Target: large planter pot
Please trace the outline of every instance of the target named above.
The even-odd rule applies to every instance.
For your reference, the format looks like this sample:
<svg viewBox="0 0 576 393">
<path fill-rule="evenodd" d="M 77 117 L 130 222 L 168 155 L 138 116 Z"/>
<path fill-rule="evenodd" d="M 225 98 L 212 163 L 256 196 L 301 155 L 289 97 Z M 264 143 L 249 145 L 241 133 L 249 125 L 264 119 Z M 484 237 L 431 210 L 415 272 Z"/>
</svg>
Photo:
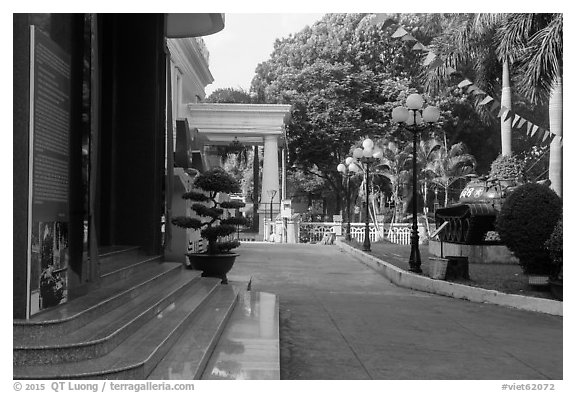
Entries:
<svg viewBox="0 0 576 393">
<path fill-rule="evenodd" d="M 448 259 L 442 258 L 429 258 L 429 277 L 433 279 L 444 280 L 445 278 L 447 268 L 448 264 Z"/>
<path fill-rule="evenodd" d="M 202 271 L 202 277 L 214 277 L 222 279 L 222 284 L 227 284 L 227 279 L 226 274 L 230 271 L 233 265 L 238 254 L 233 253 L 217 254 L 195 253 L 187 254 L 190 265 L 191 268 Z"/>
</svg>

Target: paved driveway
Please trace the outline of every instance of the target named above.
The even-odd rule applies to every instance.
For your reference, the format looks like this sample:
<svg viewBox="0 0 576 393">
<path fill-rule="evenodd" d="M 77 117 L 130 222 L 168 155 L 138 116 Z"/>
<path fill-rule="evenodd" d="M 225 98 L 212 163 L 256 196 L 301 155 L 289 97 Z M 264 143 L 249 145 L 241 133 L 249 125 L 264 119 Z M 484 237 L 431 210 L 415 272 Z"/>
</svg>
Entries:
<svg viewBox="0 0 576 393">
<path fill-rule="evenodd" d="M 499 306 L 474 303 L 397 287 L 376 272 L 334 246 L 245 243 L 238 250 L 240 254 L 231 274 L 253 276 L 253 290 L 276 293 L 280 296 L 281 379 L 434 379 L 482 379 L 487 380 L 562 379 L 562 317 L 516 310 Z"/>
</svg>

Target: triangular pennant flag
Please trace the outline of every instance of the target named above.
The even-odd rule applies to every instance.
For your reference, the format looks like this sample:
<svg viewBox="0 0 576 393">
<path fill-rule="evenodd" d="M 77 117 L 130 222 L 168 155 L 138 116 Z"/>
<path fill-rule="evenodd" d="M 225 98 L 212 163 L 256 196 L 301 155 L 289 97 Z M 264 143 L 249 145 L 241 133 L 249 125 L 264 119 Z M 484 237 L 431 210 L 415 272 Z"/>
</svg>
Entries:
<svg viewBox="0 0 576 393">
<path fill-rule="evenodd" d="M 508 110 L 508 114 L 507 112 L 506 115 L 504 119 L 505 122 L 509 120 L 514 114 L 512 110 Z"/>
<path fill-rule="evenodd" d="M 534 125 L 534 124 L 529 121 L 527 121 L 527 129 L 530 130 L 530 136 L 534 136 L 538 128 L 538 127 Z"/>
<path fill-rule="evenodd" d="M 417 42 L 413 47 L 412 49 L 415 50 L 421 50 L 426 51 L 429 49 L 424 46 L 424 45 L 419 42 Z"/>
<path fill-rule="evenodd" d="M 550 133 L 549 131 L 545 131 L 544 134 L 544 136 L 542 142 L 544 142 L 549 137 Z"/>
<path fill-rule="evenodd" d="M 509 113 L 509 109 L 505 108 L 507 107 L 502 106 L 497 116 L 500 117 L 504 116 L 502 115 L 507 115 Z"/>
<path fill-rule="evenodd" d="M 477 90 L 479 90 L 479 89 L 476 85 L 472 84 L 467 87 L 469 92 L 472 93 Z"/>
<path fill-rule="evenodd" d="M 526 124 L 527 120 L 523 118 L 520 118 L 520 119 L 517 125 L 517 128 L 521 129 L 525 124 Z"/>
<path fill-rule="evenodd" d="M 494 112 L 500 108 L 500 103 L 498 101 L 494 100 L 490 109 L 490 112 Z"/>
<path fill-rule="evenodd" d="M 460 88 L 465 87 L 470 85 L 473 83 L 468 79 L 466 79 L 462 81 L 458 84 L 459 89 Z"/>
<path fill-rule="evenodd" d="M 417 41 L 417 39 L 413 37 L 413 36 L 408 33 L 401 37 L 403 38 L 400 38 L 404 41 Z"/>
<path fill-rule="evenodd" d="M 392 34 L 392 38 L 397 38 L 402 37 L 409 33 L 401 26 Z"/>
<path fill-rule="evenodd" d="M 514 118 L 512 122 L 512 126 L 515 127 L 518 123 L 518 122 L 521 118 L 517 113 L 516 115 L 515 113 Z"/>
<path fill-rule="evenodd" d="M 388 19 L 388 17 L 386 13 L 378 13 L 372 18 L 370 22 L 374 25 L 376 25 L 382 23 Z"/>
<path fill-rule="evenodd" d="M 436 58 L 436 54 L 431 51 L 427 54 L 425 61 L 424 59 L 424 61 L 423 65 L 426 66 L 432 63 L 432 61 Z"/>
<path fill-rule="evenodd" d="M 433 69 L 440 67 L 443 63 L 443 62 L 440 57 L 436 57 L 429 65 L 430 68 Z"/>
<path fill-rule="evenodd" d="M 493 99 L 491 96 L 487 96 L 478 104 L 481 105 L 485 105 L 494 100 Z"/>
</svg>

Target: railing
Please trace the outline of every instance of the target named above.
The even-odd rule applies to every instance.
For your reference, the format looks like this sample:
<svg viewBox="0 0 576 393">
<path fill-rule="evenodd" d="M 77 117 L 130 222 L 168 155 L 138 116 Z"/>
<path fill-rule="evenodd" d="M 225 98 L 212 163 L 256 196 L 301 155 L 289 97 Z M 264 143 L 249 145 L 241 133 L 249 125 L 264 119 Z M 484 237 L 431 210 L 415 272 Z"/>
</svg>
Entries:
<svg viewBox="0 0 576 393">
<path fill-rule="evenodd" d="M 411 238 L 410 240 L 411 234 L 411 224 L 393 224 L 395 225 L 390 225 L 388 229 L 387 238 L 390 242 L 398 244 L 405 245 L 410 244 Z"/>
<path fill-rule="evenodd" d="M 350 228 L 351 238 L 359 242 L 364 242 L 365 236 L 365 223 L 351 223 Z M 380 224 L 380 234 L 372 222 L 369 227 L 369 238 L 371 242 L 375 242 L 381 240 L 385 237 L 385 227 Z"/>
<path fill-rule="evenodd" d="M 326 233 L 337 233 L 336 223 L 319 223 L 301 222 L 299 225 L 299 230 L 298 243 L 316 243 L 321 241 Z"/>
<path fill-rule="evenodd" d="M 300 222 L 298 225 L 298 242 L 303 243 L 316 243 L 321 241 L 326 233 L 334 233 L 338 235 L 344 235 L 347 225 L 340 222 Z M 411 223 L 389 224 L 380 224 L 377 229 L 373 223 L 369 224 L 369 237 L 371 242 L 375 242 L 380 240 L 385 239 L 393 243 L 405 245 L 410 244 L 411 238 Z M 351 223 L 350 226 L 351 237 L 358 242 L 363 243 L 365 235 L 365 223 Z"/>
</svg>

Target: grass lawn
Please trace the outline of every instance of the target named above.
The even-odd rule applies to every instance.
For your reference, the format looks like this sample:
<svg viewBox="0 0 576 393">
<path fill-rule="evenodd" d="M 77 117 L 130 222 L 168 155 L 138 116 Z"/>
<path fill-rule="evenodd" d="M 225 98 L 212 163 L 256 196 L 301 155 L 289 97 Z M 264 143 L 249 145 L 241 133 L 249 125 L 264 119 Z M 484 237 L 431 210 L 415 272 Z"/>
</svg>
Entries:
<svg viewBox="0 0 576 393">
<path fill-rule="evenodd" d="M 528 278 L 523 273 L 519 265 L 515 264 L 485 264 L 469 263 L 469 270 L 470 280 L 459 279 L 450 281 L 465 285 L 495 290 L 505 293 L 544 298 L 551 299 L 555 299 L 548 289 L 540 290 L 536 289 L 528 284 Z M 384 261 L 404 270 L 409 270 L 410 245 L 399 245 L 384 241 L 371 243 L 371 250 L 370 254 Z M 435 257 L 429 253 L 427 245 L 419 245 L 421 256 L 423 275 L 428 277 L 429 271 L 429 266 L 428 257 Z M 362 249 L 362 244 L 354 241 L 347 243 L 356 248 Z"/>
</svg>

